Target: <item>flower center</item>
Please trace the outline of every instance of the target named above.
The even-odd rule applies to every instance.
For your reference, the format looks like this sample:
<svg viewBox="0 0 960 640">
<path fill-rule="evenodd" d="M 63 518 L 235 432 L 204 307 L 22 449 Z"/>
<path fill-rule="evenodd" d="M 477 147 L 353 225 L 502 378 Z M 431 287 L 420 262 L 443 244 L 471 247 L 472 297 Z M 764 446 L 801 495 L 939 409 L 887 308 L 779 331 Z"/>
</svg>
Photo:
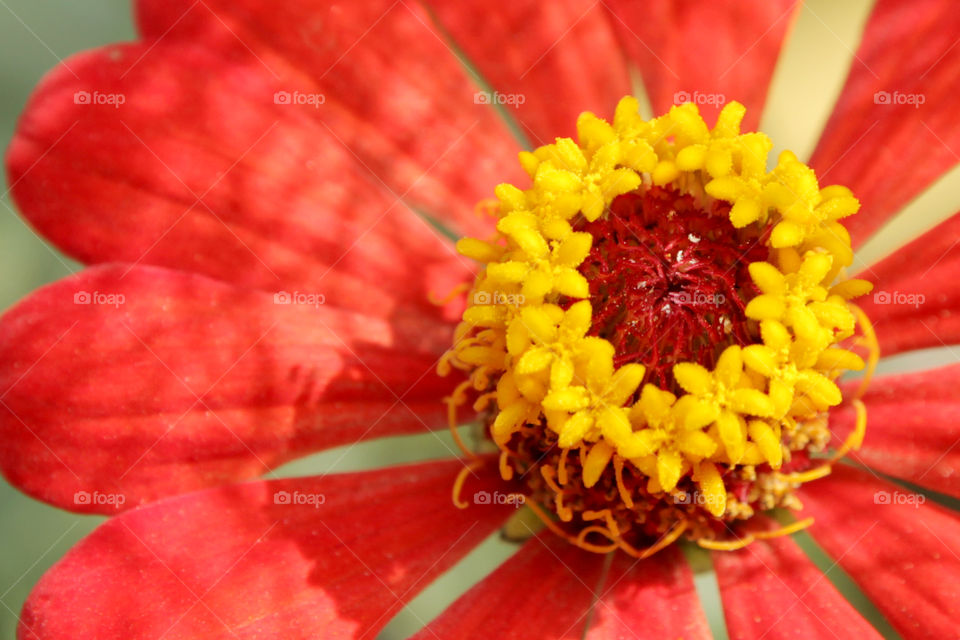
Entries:
<svg viewBox="0 0 960 640">
<path fill-rule="evenodd" d="M 729 223 L 730 204 L 715 200 L 709 212 L 702 209 L 691 195 L 685 195 L 672 188 L 656 186 L 616 197 L 610 205 L 608 215 L 577 228 L 593 235 L 591 251 L 578 270 L 589 280 L 593 314 L 590 334 L 604 338 L 616 347 L 615 366 L 635 361 L 646 366 L 648 381 L 673 390 L 672 365 L 690 360 L 712 368 L 723 349 L 733 344 L 746 345 L 754 341 L 744 310 L 747 302 L 758 293 L 749 275 L 748 263 L 765 260 L 769 254 L 756 229 L 736 230 Z"/>
<path fill-rule="evenodd" d="M 859 350 L 876 362 L 876 340 L 864 315 L 848 300 L 871 290 L 867 281 L 843 279 L 842 270 L 853 261 L 849 236 L 839 220 L 858 211 L 859 203 L 844 186 L 820 187 L 812 170 L 785 151 L 768 171 L 769 138 L 760 133 L 740 133 L 743 106 L 730 102 L 709 130 L 692 103 L 649 121 L 640 119 L 635 98 L 620 101 L 612 124 L 585 112 L 577 121 L 578 141 L 563 138 L 519 157 L 533 184 L 525 191 L 508 184 L 497 186 L 497 234 L 488 240 L 462 238 L 457 250 L 485 265 L 473 284 L 454 345 L 439 364 L 442 375 L 458 368 L 467 376 L 448 400 L 452 428 L 459 407 L 471 401 L 486 437 L 499 449 L 502 479 L 521 484 L 529 505 L 553 531 L 585 549 L 604 551 L 618 548 L 642 558 L 683 536 L 711 549 L 736 548 L 770 532 L 750 532 L 749 521 L 757 511 L 800 505 L 792 493 L 802 483 L 830 473 L 830 464 L 861 441 L 867 416 L 856 396 L 857 427 L 848 441 L 829 454 L 826 412 L 844 400 L 836 378 L 864 366 Z M 810 524 L 802 520 L 779 531 L 784 534 Z"/>
</svg>

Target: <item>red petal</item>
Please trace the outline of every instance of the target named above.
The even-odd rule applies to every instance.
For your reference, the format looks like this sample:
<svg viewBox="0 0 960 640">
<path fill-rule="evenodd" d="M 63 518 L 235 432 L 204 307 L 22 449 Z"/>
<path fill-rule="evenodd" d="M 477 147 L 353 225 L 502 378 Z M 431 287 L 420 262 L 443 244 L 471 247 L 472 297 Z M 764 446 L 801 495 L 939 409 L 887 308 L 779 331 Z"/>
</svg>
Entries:
<svg viewBox="0 0 960 640">
<path fill-rule="evenodd" d="M 711 638 L 695 589 L 688 565 L 679 549 L 671 548 L 649 559 L 638 561 L 624 554 L 617 553 L 604 583 L 600 584 L 605 557 L 580 550 L 550 533 L 546 533 L 528 542 L 515 556 L 459 599 L 436 620 L 415 636 L 415 640 L 474 638 L 479 630 L 485 637 L 509 639 L 531 638 L 609 640 L 634 637 L 641 629 L 645 638 L 667 638 L 682 637 L 688 640 Z M 589 618 L 591 626 L 584 636 L 584 626 Z"/>
<path fill-rule="evenodd" d="M 361 638 L 374 636 L 406 602 L 493 531 L 507 515 L 508 507 L 485 506 L 459 511 L 450 502 L 451 484 L 462 463 L 453 461 L 362 473 L 253 483 L 190 494 L 129 512 L 108 521 L 75 547 L 38 584 L 24 607 L 20 635 L 41 640 L 84 638 L 135 640 L 146 639 Z M 467 489 L 495 486 L 495 480 L 469 481 Z"/>
<path fill-rule="evenodd" d="M 862 448 L 850 455 L 855 459 L 880 471 L 953 496 L 960 497 L 960 429 L 960 398 L 956 392 L 960 383 L 960 364 L 938 369 L 878 378 L 873 381 L 863 399 L 867 409 L 867 432 Z M 830 412 L 830 428 L 838 442 L 853 430 L 855 412 L 848 406 Z"/>
<path fill-rule="evenodd" d="M 547 3 L 537 0 L 519 0 L 499 3 L 493 12 L 485 0 L 428 0 L 427 4 L 435 11 L 440 23 L 492 87 L 503 94 L 507 111 L 516 117 L 524 132 L 537 145 L 552 142 L 556 136 L 576 137 L 575 125 L 578 115 L 585 110 L 593 111 L 602 117 L 611 116 L 616 102 L 631 91 L 626 63 L 601 4 L 590 0 L 560 0 Z"/>
<path fill-rule="evenodd" d="M 917 503 L 922 497 L 850 467 L 838 465 L 828 479 L 810 483 L 801 490 L 801 498 L 805 505 L 804 516 L 814 516 L 817 522 L 808 530 L 831 556 L 835 558 L 903 637 L 936 639 L 955 637 L 960 606 L 960 559 L 954 549 L 960 549 L 960 516 L 936 505 Z"/>
<path fill-rule="evenodd" d="M 740 551 L 712 553 L 722 599 L 727 628 L 731 640 L 746 640 L 760 638 L 771 640 L 836 638 L 840 630 L 845 637 L 863 639 L 882 637 L 843 597 L 790 538 L 783 537 L 754 543 Z M 762 518 L 765 523 L 772 524 L 768 519 Z"/>
<path fill-rule="evenodd" d="M 277 73 L 288 92 L 321 93 L 327 100 L 321 109 L 303 108 L 321 122 L 394 192 L 442 219 L 474 233 L 489 232 L 489 222 L 477 218 L 473 207 L 480 199 L 492 197 L 495 184 L 525 178 L 516 159 L 517 146 L 493 109 L 474 100 L 479 89 L 434 27 L 427 12 L 417 4 L 389 0 L 337 3 L 326 0 L 289 0 L 278 4 L 253 0 L 213 0 L 198 4 L 190 0 L 140 0 L 137 11 L 140 30 L 148 40 L 190 40 Z"/>
<path fill-rule="evenodd" d="M 843 184 L 851 188 L 862 202 L 862 212 L 846 221 L 856 246 L 944 172 L 957 163 L 955 149 L 960 148 L 960 121 L 956 116 L 960 103 L 956 88 L 956 70 L 960 64 L 960 48 L 955 46 L 960 24 L 960 14 L 951 0 L 920 0 L 906 4 L 898 0 L 877 0 L 866 28 L 842 93 L 811 161 L 823 184 Z"/>
<path fill-rule="evenodd" d="M 536 637 L 554 640 L 582 638 L 584 625 L 603 569 L 604 557 L 580 550 L 552 533 L 547 532 L 528 541 L 520 551 L 488 577 L 473 587 L 427 627 L 414 636 L 414 640 L 457 640 L 479 637 L 514 640 Z"/>
<path fill-rule="evenodd" d="M 956 239 L 960 236 L 960 214 L 957 214 L 859 275 L 874 282 L 875 286 L 873 294 L 857 301 L 873 322 L 883 356 L 907 350 L 948 345 L 960 342 L 960 247 Z"/>
<path fill-rule="evenodd" d="M 619 640 L 623 638 L 635 638 L 641 631 L 644 638 L 682 638 L 686 640 L 709 639 L 711 635 L 694 586 L 692 573 L 679 548 L 671 547 L 647 559 L 638 561 L 624 554 L 616 554 L 607 578 L 603 593 L 594 609 L 592 627 L 586 638 L 590 640 Z"/>
<path fill-rule="evenodd" d="M 434 347 L 448 331 L 423 324 L 411 326 L 403 338 L 385 321 L 325 307 L 275 303 L 272 295 L 232 287 L 202 277 L 150 267 L 101 266 L 42 289 L 6 314 L 0 323 L 0 463 L 10 481 L 36 497 L 72 510 L 111 512 L 164 496 L 255 476 L 286 461 L 315 450 L 388 434 L 413 433 L 446 424 L 445 410 L 440 400 L 454 383 L 436 377 Z M 77 491 L 124 494 L 124 505 L 74 500 Z M 423 334 L 420 348 L 408 337 L 417 329 Z"/>
<path fill-rule="evenodd" d="M 51 74 L 38 89 L 21 121 L 8 157 L 13 193 L 29 220 L 66 252 L 87 262 L 117 261 L 168 266 L 272 291 L 297 289 L 323 292 L 337 305 L 385 315 L 399 308 L 428 307 L 427 293 L 444 293 L 469 276 L 470 262 L 455 255 L 452 245 L 368 175 L 354 155 L 332 134 L 320 109 L 274 104 L 274 92 L 289 86 L 289 80 L 273 78 L 258 61 L 224 57 L 208 50 L 165 41 L 154 45 L 117 46 L 78 56 Z M 73 96 L 85 91 L 91 96 L 123 96 L 122 105 L 77 103 Z"/>
<path fill-rule="evenodd" d="M 789 0 L 762 1 L 723 0 L 696 2 L 675 2 L 671 0 L 652 0 L 640 3 L 629 0 L 608 0 L 603 3 L 612 12 L 611 20 L 630 59 L 638 66 L 655 113 L 664 113 L 674 104 L 689 100 L 696 101 L 708 123 L 712 123 L 724 102 L 739 101 L 747 107 L 745 126 L 753 130 L 758 124 L 770 81 L 783 41 L 799 3 Z"/>
</svg>

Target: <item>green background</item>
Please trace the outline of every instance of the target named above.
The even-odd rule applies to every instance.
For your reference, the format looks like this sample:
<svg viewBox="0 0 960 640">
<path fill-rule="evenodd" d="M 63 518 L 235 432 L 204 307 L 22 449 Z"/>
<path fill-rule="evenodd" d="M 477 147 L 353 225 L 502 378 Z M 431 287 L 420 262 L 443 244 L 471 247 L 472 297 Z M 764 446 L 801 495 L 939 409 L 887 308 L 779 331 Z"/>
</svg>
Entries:
<svg viewBox="0 0 960 640">
<path fill-rule="evenodd" d="M 844 78 L 870 5 L 869 0 L 848 1 L 812 0 L 800 15 L 775 76 L 761 128 L 783 147 L 793 148 L 802 158 L 810 152 Z M 6 147 L 23 106 L 36 82 L 60 60 L 84 49 L 135 38 L 129 2 L 117 0 L 0 0 L 0 146 Z M 100 523 L 103 518 L 68 514 L 25 497 L 4 481 L 0 486 L 0 638 L 13 638 L 20 608 L 33 585 L 73 544 Z M 43 241 L 17 216 L 4 184 L 0 220 L 0 310 L 6 309 L 34 289 L 80 268 Z M 387 628 L 386 637 L 404 637 L 433 616 L 471 583 L 490 571 L 516 547 L 492 538 L 447 576 L 426 591 Z M 278 470 L 278 476 L 375 467 L 387 461 L 401 462 L 446 455 L 449 442 L 440 443 L 431 435 L 360 446 L 316 455 Z M 905 215 L 859 255 L 880 256 L 895 243 L 955 211 L 956 171 Z M 703 555 L 693 551 L 691 558 L 698 570 L 697 584 L 716 636 L 725 637 L 718 595 L 708 562 Z M 894 635 L 841 572 L 834 569 L 830 576 L 889 637 Z M 901 358 L 884 368 L 914 367 L 956 359 L 952 353 L 940 352 Z M 833 563 L 811 546 L 806 535 L 799 538 L 825 570 Z"/>
<path fill-rule="evenodd" d="M 124 1 L 86 0 L 82 2 L 35 0 L 0 0 L 0 145 L 5 151 L 19 115 L 34 86 L 45 72 L 73 53 L 111 42 L 134 39 L 130 5 Z M 35 501 L 20 493 L 4 481 L 0 489 L 0 638 L 13 638 L 22 603 L 42 574 L 78 540 L 95 527 L 102 519 L 98 517 L 72 515 Z M 37 287 L 76 271 L 80 265 L 64 257 L 38 237 L 16 214 L 5 179 L 0 207 L 0 309 L 6 309 Z"/>
</svg>

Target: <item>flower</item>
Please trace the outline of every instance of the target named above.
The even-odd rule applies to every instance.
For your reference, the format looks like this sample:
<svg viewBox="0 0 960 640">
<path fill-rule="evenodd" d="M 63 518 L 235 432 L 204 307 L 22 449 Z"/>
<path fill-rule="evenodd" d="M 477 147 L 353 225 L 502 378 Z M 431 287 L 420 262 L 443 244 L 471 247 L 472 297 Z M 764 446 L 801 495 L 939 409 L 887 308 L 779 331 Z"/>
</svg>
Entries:
<svg viewBox="0 0 960 640">
<path fill-rule="evenodd" d="M 713 519 L 751 505 L 802 506 L 808 532 L 841 565 L 904 638 L 953 635 L 960 518 L 878 472 L 956 497 L 956 366 L 834 386 L 832 372 L 859 366 L 843 347 L 855 328 L 886 355 L 958 341 L 954 280 L 959 216 L 863 271 L 876 290 L 855 309 L 844 301 L 866 292 L 857 281 L 827 289 L 851 250 L 956 161 L 957 16 L 950 3 L 926 0 L 904 11 L 895 0 L 878 0 L 844 89 L 809 166 L 783 153 L 772 171 L 754 160 L 771 149 L 753 130 L 793 3 L 546 3 L 141 2 L 141 42 L 109 47 L 66 60 L 42 84 L 28 106 L 7 156 L 13 194 L 27 219 L 57 247 L 90 265 L 71 277 L 32 294 L 0 319 L 0 464 L 11 483 L 46 502 L 77 511 L 114 514 L 40 581 L 23 610 L 20 637 L 364 637 L 516 512 L 520 502 L 566 484 L 560 460 L 533 485 L 502 455 L 300 479 L 248 480 L 308 452 L 386 435 L 409 434 L 491 410 L 493 438 L 505 447 L 527 424 L 539 424 L 580 451 L 583 491 L 636 467 L 652 495 L 694 483 Z M 665 545 L 695 525 L 668 528 L 643 559 L 583 552 L 621 535 L 612 511 L 555 501 L 547 530 L 521 549 L 422 631 L 424 637 L 707 637 L 690 571 L 676 545 Z M 726 203 L 721 220 L 765 233 L 787 262 L 747 261 L 733 288 L 707 272 L 689 293 L 737 305 L 732 293 L 755 292 L 723 335 L 760 337 L 708 361 L 703 339 L 681 343 L 684 358 L 615 363 L 615 342 L 644 339 L 646 332 L 617 324 L 603 305 L 624 283 L 598 277 L 614 252 L 590 255 L 595 240 L 613 232 L 607 210 L 638 204 L 655 208 L 670 200 L 687 222 L 693 204 Z M 878 636 L 781 528 L 757 515 L 733 537 L 694 536 L 713 556 L 730 636 Z M 853 450 L 869 415 L 869 433 L 853 461 L 830 468 L 802 456 L 818 439 L 831 439 L 837 455 Z M 656 113 L 652 122 L 629 99 L 628 61 L 639 69 Z M 482 243 L 495 230 L 473 205 L 495 195 L 499 232 L 510 241 Z M 722 472 L 737 465 L 781 468 L 733 486 Z M 498 112 L 514 117 L 537 150 L 520 154 Z M 434 304 L 428 294 L 472 287 L 470 305 Z M 475 239 L 457 246 L 488 266 L 478 285 L 476 265 L 456 253 L 442 230 Z M 478 84 L 451 52 L 463 52 L 489 85 Z M 803 418 L 785 450 L 777 429 Z M 807 419 L 830 406 L 828 426 Z M 691 316 L 682 336 L 707 328 Z M 589 334 L 603 317 L 611 332 Z"/>
</svg>

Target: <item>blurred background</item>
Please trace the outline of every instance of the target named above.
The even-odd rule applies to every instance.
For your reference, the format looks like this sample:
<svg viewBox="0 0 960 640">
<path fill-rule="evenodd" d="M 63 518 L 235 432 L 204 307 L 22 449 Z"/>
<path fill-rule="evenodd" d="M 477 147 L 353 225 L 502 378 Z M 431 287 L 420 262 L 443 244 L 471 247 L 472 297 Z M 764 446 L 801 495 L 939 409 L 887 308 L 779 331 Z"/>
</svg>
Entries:
<svg viewBox="0 0 960 640">
<path fill-rule="evenodd" d="M 81 3 L 62 0 L 1 0 L 0 5 L 0 144 L 5 152 L 18 116 L 34 86 L 45 72 L 73 53 L 111 42 L 134 39 L 130 4 L 122 0 L 86 0 Z M 14 638 L 17 621 L 23 602 L 40 576 L 76 542 L 94 528 L 103 518 L 69 514 L 28 498 L 0 480 L 0 638 Z M 35 288 L 76 271 L 80 266 L 37 237 L 20 219 L 10 198 L 4 170 L 0 216 L 0 310 L 6 310 Z"/>
<path fill-rule="evenodd" d="M 810 153 L 847 72 L 871 4 L 870 0 L 810 0 L 800 12 L 779 64 L 761 127 L 782 148 L 792 148 L 802 159 Z M 119 0 L 0 0 L 0 146 L 5 150 L 18 116 L 34 86 L 46 71 L 75 52 L 136 37 L 129 2 Z M 13 638 L 21 605 L 35 583 L 73 544 L 97 526 L 102 518 L 69 514 L 31 500 L 0 480 L 0 638 Z M 17 215 L 4 181 L 0 213 L 0 311 L 7 309 L 35 288 L 74 272 L 81 267 L 39 238 Z M 280 469 L 277 476 L 358 469 L 447 455 L 447 445 L 430 436 L 377 443 L 317 455 Z M 492 538 L 457 568 L 457 576 L 444 578 L 415 600 L 409 611 L 400 612 L 383 637 L 405 637 L 516 549 L 513 545 Z M 916 202 L 859 255 L 866 260 L 882 255 L 896 244 L 954 212 L 958 172 L 954 172 Z M 697 584 L 717 637 L 726 637 L 709 561 L 694 551 L 689 554 L 697 570 Z M 884 364 L 884 368 L 902 368 L 952 359 L 948 353 L 926 353 Z M 830 578 L 870 614 L 871 609 L 841 571 L 833 570 Z M 826 568 L 832 564 L 808 539 L 800 537 L 816 561 Z M 881 619 L 876 624 L 887 634 L 891 633 Z"/>
</svg>

